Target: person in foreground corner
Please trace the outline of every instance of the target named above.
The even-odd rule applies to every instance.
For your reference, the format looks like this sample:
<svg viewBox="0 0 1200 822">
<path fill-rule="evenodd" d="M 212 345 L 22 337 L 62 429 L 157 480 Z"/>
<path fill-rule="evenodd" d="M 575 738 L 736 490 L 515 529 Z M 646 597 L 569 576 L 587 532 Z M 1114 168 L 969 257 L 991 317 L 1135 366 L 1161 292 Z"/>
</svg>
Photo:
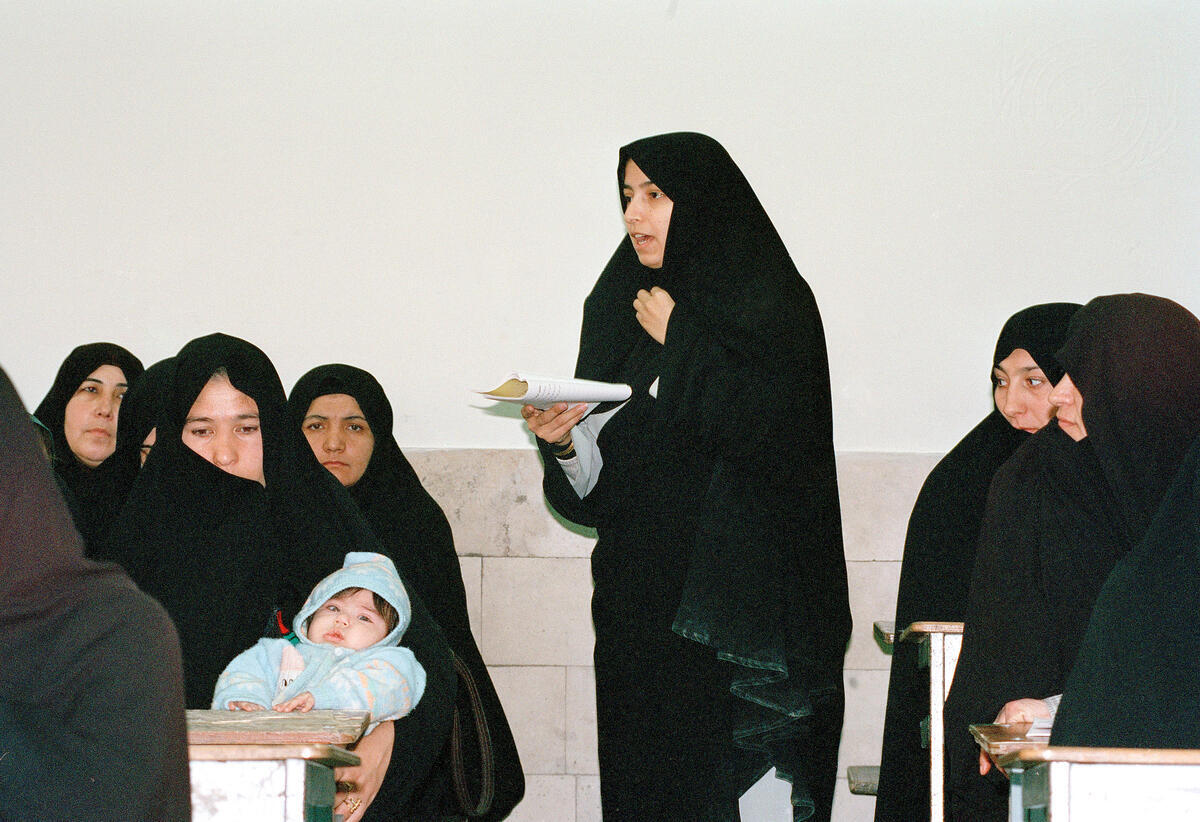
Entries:
<svg viewBox="0 0 1200 822">
<path fill-rule="evenodd" d="M 0 820 L 188 820 L 191 812 L 180 644 L 165 609 L 140 590 L 116 565 L 85 560 L 83 539 L 71 519 L 25 409 L 4 372 L 0 375 L 0 614 Z"/>
</svg>

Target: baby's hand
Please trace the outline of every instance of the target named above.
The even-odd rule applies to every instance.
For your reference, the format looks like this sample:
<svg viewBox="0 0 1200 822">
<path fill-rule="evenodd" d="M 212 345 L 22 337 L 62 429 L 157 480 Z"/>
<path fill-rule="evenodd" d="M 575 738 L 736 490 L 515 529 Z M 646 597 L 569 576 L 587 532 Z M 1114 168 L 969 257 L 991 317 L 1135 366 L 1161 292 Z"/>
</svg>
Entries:
<svg viewBox="0 0 1200 822">
<path fill-rule="evenodd" d="M 303 692 L 284 702 L 274 705 L 273 710 L 280 712 L 295 712 L 293 711 L 306 712 L 312 710 L 315 704 L 315 697 L 309 692 Z"/>
<path fill-rule="evenodd" d="M 264 707 L 255 703 L 243 701 L 234 701 L 229 703 L 228 710 L 255 711 L 259 711 L 264 710 Z"/>
</svg>

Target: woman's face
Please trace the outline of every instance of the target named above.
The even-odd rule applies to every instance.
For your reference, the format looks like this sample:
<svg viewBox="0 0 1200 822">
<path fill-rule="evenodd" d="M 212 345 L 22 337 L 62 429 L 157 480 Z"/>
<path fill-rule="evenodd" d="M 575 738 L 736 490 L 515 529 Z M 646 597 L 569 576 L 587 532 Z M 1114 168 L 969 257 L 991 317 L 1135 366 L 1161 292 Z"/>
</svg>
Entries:
<svg viewBox="0 0 1200 822">
<path fill-rule="evenodd" d="M 1064 375 L 1061 381 L 1055 386 L 1050 395 L 1050 400 L 1057 410 L 1056 414 L 1060 428 L 1078 443 L 1088 435 L 1082 419 L 1083 398 L 1068 375 Z"/>
<path fill-rule="evenodd" d="M 254 399 L 234 387 L 225 375 L 216 375 L 210 379 L 197 397 L 188 413 L 181 438 L 187 446 L 208 461 L 227 473 L 266 485 L 263 464 L 263 449 L 258 406 Z"/>
<path fill-rule="evenodd" d="M 374 438 L 368 422 L 355 398 L 345 394 L 327 394 L 313 400 L 302 423 L 302 429 L 317 459 L 346 487 L 352 486 L 360 480 L 367 468 L 373 452 Z"/>
<path fill-rule="evenodd" d="M 64 415 L 64 433 L 68 446 L 79 462 L 90 468 L 95 468 L 114 452 L 116 445 L 116 432 L 120 402 L 128 387 L 122 370 L 115 365 L 101 365 L 85 378 L 67 403 Z"/>
<path fill-rule="evenodd" d="M 1031 433 L 1043 428 L 1054 415 L 1054 408 L 1050 400 L 1052 386 L 1042 370 L 1025 349 L 1016 349 L 994 368 L 993 377 L 995 381 L 994 398 L 997 407 L 1013 427 Z"/>
<path fill-rule="evenodd" d="M 624 172 L 622 195 L 625 205 L 624 216 L 627 232 L 640 262 L 649 269 L 662 268 L 668 231 L 674 203 L 662 190 L 651 181 L 631 159 L 627 161 Z"/>
</svg>

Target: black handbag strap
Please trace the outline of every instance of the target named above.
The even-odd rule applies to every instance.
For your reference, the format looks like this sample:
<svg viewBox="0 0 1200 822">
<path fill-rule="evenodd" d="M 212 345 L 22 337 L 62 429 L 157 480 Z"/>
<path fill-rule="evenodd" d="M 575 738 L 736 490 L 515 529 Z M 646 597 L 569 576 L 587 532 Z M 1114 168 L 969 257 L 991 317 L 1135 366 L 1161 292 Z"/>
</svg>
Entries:
<svg viewBox="0 0 1200 822">
<path fill-rule="evenodd" d="M 452 778 L 458 803 L 468 817 L 481 817 L 489 811 L 494 797 L 495 764 L 490 732 L 478 686 L 466 664 L 452 651 L 453 664 L 459 679 L 459 684 L 468 699 L 479 750 L 481 771 L 478 801 L 471 797 L 467 777 L 464 756 L 465 736 L 469 731 L 457 701 L 454 708 L 451 735 L 451 752 Z"/>
</svg>

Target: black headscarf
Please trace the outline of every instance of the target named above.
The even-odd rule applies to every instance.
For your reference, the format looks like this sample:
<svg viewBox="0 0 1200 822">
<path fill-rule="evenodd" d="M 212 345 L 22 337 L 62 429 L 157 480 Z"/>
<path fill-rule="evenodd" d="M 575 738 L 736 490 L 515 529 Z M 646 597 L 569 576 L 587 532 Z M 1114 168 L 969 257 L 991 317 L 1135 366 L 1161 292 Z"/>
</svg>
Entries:
<svg viewBox="0 0 1200 822">
<path fill-rule="evenodd" d="M 136 581 L 162 602 L 179 626 L 189 707 L 209 707 L 216 681 L 227 662 L 265 635 L 276 635 L 274 610 L 281 609 L 283 624 L 288 626 L 314 584 L 341 565 L 348 551 L 381 551 L 379 543 L 341 485 L 314 460 L 299 428 L 288 423 L 285 394 L 274 366 L 262 351 L 245 341 L 218 333 L 191 341 L 178 353 L 157 426 L 156 443 L 110 536 L 107 555 L 120 558 Z M 428 685 L 420 703 L 395 729 L 396 741 L 384 788 L 368 811 L 368 818 L 390 818 L 412 812 L 413 798 L 447 735 L 454 692 L 454 676 L 448 646 L 420 597 L 409 591 L 414 616 L 403 640 L 426 669 Z M 228 474 L 191 450 L 181 439 L 186 416 L 198 395 L 218 368 L 224 368 L 232 385 L 258 403 L 266 485 Z"/>
<path fill-rule="evenodd" d="M 1075 444 L 1054 424 L 1028 440 L 998 472 L 991 488 L 973 579 L 963 647 L 946 711 L 951 800 L 960 818 L 1001 818 L 1007 793 L 1003 779 L 981 780 L 976 772 L 977 750 L 966 728 L 971 723 L 990 722 L 1007 701 L 1027 697 L 1042 698 L 1063 692 L 1100 590 L 1116 563 L 1140 540 L 1190 442 L 1200 433 L 1200 325 L 1190 313 L 1170 300 L 1142 295 L 1117 295 L 1093 299 L 1072 318 L 1066 341 L 1056 356 L 1082 395 L 1082 417 L 1089 436 Z M 1137 466 L 1144 459 L 1160 476 L 1141 473 Z M 1129 477 L 1140 476 L 1141 488 L 1129 486 Z"/>
<path fill-rule="evenodd" d="M 442 509 L 427 492 L 396 441 L 393 431 L 393 410 L 380 383 L 368 372 L 348 365 L 330 364 L 311 369 L 296 383 L 289 398 L 290 424 L 298 431 L 314 399 L 329 394 L 344 394 L 355 398 L 374 436 L 374 446 L 366 471 L 348 491 L 397 568 L 407 588 L 422 596 L 443 630 L 455 656 L 465 664 L 482 701 L 490 738 L 494 788 L 489 810 L 473 818 L 499 820 L 507 816 L 524 795 L 524 779 L 519 756 L 504 711 L 471 632 L 464 586 L 451 528 Z M 468 689 L 460 686 L 458 699 L 460 719 L 468 744 L 466 756 L 477 755 Z M 469 786 L 472 799 L 480 797 L 480 785 Z M 449 779 L 448 764 L 435 778 Z M 479 774 L 481 766 L 475 761 L 467 772 Z"/>
<path fill-rule="evenodd" d="M 27 415 L 6 375 L 0 370 L 0 552 L 0 643 L 4 657 L 0 670 L 0 772 L 0 817 L 7 819 L 188 819 L 191 812 L 179 645 L 170 619 L 152 599 L 139 591 L 115 565 L 93 563 L 83 558 L 83 545 L 54 482 Z"/>
<path fill-rule="evenodd" d="M 90 551 L 102 542 L 107 529 L 123 502 L 136 471 L 120 460 L 107 459 L 94 469 L 83 465 L 72 452 L 66 439 L 64 424 L 66 406 L 87 376 L 103 365 L 113 365 L 121 370 L 128 386 L 135 386 L 143 370 L 141 361 L 127 350 L 113 343 L 99 342 L 77 346 L 60 366 L 51 388 L 36 410 L 34 415 L 51 430 L 55 445 L 55 471 L 69 490 L 72 513 Z M 117 420 L 119 437 L 121 416 L 118 412 Z"/>
<path fill-rule="evenodd" d="M 121 416 L 117 439 L 117 446 L 114 457 L 135 463 L 139 468 L 141 447 L 147 436 L 156 428 L 158 417 L 162 413 L 167 391 L 172 385 L 175 357 L 170 357 L 151 365 L 125 395 L 121 404 Z"/>
<path fill-rule="evenodd" d="M 662 269 L 646 269 L 624 237 L 585 302 L 577 377 L 630 383 L 636 396 L 644 395 L 657 377 L 660 382 L 647 441 L 678 448 L 707 463 L 708 478 L 697 479 L 704 498 L 686 502 L 698 515 L 688 574 L 673 626 L 676 633 L 712 648 L 717 657 L 737 664 L 732 690 L 741 698 L 733 734 L 739 745 L 763 752 L 780 776 L 793 781 L 793 804 L 812 810 L 806 779 L 827 780 L 809 773 L 814 704 L 829 699 L 840 729 L 841 666 L 850 625 L 832 435 L 832 411 L 824 334 L 816 302 L 745 177 L 721 145 L 700 133 L 672 133 L 640 140 L 621 149 L 617 172 L 618 193 L 630 158 L 674 202 Z M 576 497 L 559 471 L 546 471 L 545 492 L 558 511 L 574 521 L 601 527 L 621 528 L 604 507 Z M 661 346 L 638 325 L 631 305 L 639 288 L 663 287 L 676 302 Z"/>
<path fill-rule="evenodd" d="M 996 408 L 938 463 L 924 482 L 908 523 L 895 617 L 898 632 L 915 621 L 963 621 L 966 614 L 969 585 L 988 488 L 996 471 L 1029 435 L 1012 426 Z M 917 646 L 913 643 L 899 643 L 893 651 L 875 819 L 917 822 L 930 816 L 928 749 L 922 746 L 921 722 L 929 712 L 928 676 L 917 665 Z M 1074 303 L 1054 303 L 1032 306 L 1010 317 L 1000 332 L 992 363 L 993 370 L 1017 349 L 1025 349 L 1052 384 L 1061 379 L 1062 369 L 1053 355 L 1065 338 L 1069 320 L 1080 306 Z"/>
<path fill-rule="evenodd" d="M 1084 398 L 1082 413 L 1089 440 L 1103 464 L 1105 476 L 1118 505 L 1126 537 L 1131 546 L 1140 540 L 1193 439 L 1200 430 L 1200 322 L 1191 312 L 1171 300 L 1144 294 L 1123 294 L 1095 298 L 1073 318 L 1068 338 L 1057 357 Z"/>
</svg>

